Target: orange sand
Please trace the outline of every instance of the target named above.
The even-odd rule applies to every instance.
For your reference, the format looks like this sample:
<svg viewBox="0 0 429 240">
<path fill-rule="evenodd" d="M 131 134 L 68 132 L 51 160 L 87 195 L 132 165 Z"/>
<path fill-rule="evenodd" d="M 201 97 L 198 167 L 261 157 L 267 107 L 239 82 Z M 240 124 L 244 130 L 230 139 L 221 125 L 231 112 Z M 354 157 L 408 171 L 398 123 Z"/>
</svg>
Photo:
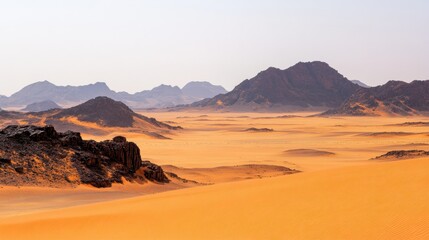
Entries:
<svg viewBox="0 0 429 240">
<path fill-rule="evenodd" d="M 158 140 L 138 132 L 127 132 L 123 129 L 109 129 L 109 135 L 97 136 L 86 133 L 83 137 L 101 140 L 123 135 L 138 144 L 143 158 L 161 165 L 173 165 L 182 168 L 178 173 L 190 180 L 204 181 L 216 184 L 141 196 L 143 194 L 188 187 L 184 185 L 144 185 L 136 191 L 135 185 L 120 186 L 121 191 L 111 190 L 81 190 L 56 190 L 52 193 L 44 193 L 51 190 L 28 190 L 25 195 L 18 189 L 0 188 L 0 239 L 274 239 L 429 239 L 429 158 L 423 158 L 392 162 L 369 160 L 390 150 L 429 149 L 429 126 L 398 126 L 393 124 L 414 121 L 429 121 L 427 117 L 398 118 L 378 117 L 347 117 L 325 118 L 313 117 L 275 118 L 284 114 L 264 113 L 208 113 L 158 112 L 144 114 L 165 121 L 173 121 L 175 125 L 181 125 L 185 130 L 163 134 L 173 140 Z M 242 165 L 259 164 L 284 166 L 304 171 L 301 173 L 278 177 L 276 172 L 261 168 L 255 171 L 241 167 L 209 169 L 213 167 Z M 249 127 L 262 128 L 273 128 L 274 132 L 244 132 Z M 268 178 L 229 182 L 258 177 L 260 175 Z M 327 151 L 334 154 L 320 154 Z"/>
<path fill-rule="evenodd" d="M 0 220 L 0 230 L 2 239 L 429 239 L 429 192 L 427 188 L 429 181 L 429 159 L 413 160 L 383 163 L 290 175 L 276 178 L 246 181 L 193 188 L 140 197 L 85 206 L 76 207 Z"/>
</svg>

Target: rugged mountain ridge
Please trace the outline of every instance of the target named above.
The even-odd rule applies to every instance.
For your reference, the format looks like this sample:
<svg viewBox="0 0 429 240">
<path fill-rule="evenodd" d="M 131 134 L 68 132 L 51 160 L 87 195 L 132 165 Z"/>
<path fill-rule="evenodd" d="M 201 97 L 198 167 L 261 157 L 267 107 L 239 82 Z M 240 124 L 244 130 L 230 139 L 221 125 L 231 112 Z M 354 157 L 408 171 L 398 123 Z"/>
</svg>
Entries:
<svg viewBox="0 0 429 240">
<path fill-rule="evenodd" d="M 352 115 L 356 116 L 373 115 L 403 115 L 429 114 L 429 81 L 419 81 L 417 80 L 410 83 L 399 81 L 392 81 L 380 86 L 360 89 L 351 96 L 339 107 L 335 109 L 327 111 L 322 115 Z"/>
<path fill-rule="evenodd" d="M 143 181 L 147 180 L 166 184 L 169 181 L 160 167 L 147 161 L 141 161 L 140 150 L 136 144 L 126 141 L 126 138 L 119 136 L 107 141 L 99 142 L 91 140 L 83 140 L 78 132 L 69 131 L 64 133 L 57 132 L 52 126 L 39 127 L 30 125 L 26 126 L 12 125 L 0 130 L 0 185 L 29 186 L 48 186 L 52 187 L 73 186 L 81 184 L 88 184 L 98 187 L 109 187 L 114 183 L 122 183 L 124 179 L 131 181 Z"/>
<path fill-rule="evenodd" d="M 113 99 L 124 102 L 129 106 L 133 108 L 142 108 L 169 107 L 181 104 L 187 104 L 222 93 L 227 92 L 224 88 L 219 86 L 215 86 L 207 82 L 201 84 L 198 82 L 190 82 L 182 89 L 176 86 L 161 85 L 150 90 L 143 91 L 132 94 L 125 92 L 116 92 L 110 89 L 106 84 L 102 82 L 81 86 L 57 86 L 47 81 L 41 81 L 29 85 L 20 90 L 9 97 L 4 96 L 0 96 L 0 106 L 5 107 L 21 107 L 36 102 L 53 101 L 65 107 L 77 105 L 95 97 L 102 96 L 106 96 Z M 195 91 L 200 92 L 199 96 L 189 91 L 189 86 L 193 86 Z"/>
<path fill-rule="evenodd" d="M 261 72 L 253 78 L 242 82 L 230 92 L 197 102 L 191 105 L 191 107 L 217 107 L 221 108 L 230 107 L 234 107 L 239 110 L 242 107 L 251 106 L 255 108 L 291 107 L 305 108 L 314 107 L 331 108 L 340 106 L 345 100 L 361 87 L 353 83 L 328 65 L 327 63 L 315 61 L 316 62 L 301 62 L 287 69 L 283 70 L 271 67 L 266 70 Z"/>
</svg>

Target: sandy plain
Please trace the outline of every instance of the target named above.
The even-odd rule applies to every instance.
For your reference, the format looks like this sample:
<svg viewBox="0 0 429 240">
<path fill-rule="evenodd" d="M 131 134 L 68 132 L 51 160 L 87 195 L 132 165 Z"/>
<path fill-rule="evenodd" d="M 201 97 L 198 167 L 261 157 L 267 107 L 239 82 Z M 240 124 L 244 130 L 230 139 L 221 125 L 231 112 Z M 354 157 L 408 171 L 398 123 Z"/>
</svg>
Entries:
<svg viewBox="0 0 429 240">
<path fill-rule="evenodd" d="M 107 135 L 82 134 L 84 138 L 90 138 L 98 140 L 109 139 L 117 135 L 123 135 L 140 146 L 142 158 L 163 166 L 168 171 L 175 172 L 182 178 L 197 182 L 185 183 L 177 181 L 167 185 L 149 184 L 145 185 L 127 184 L 101 190 L 82 186 L 75 189 L 0 188 L 0 239 L 224 239 L 429 239 L 429 158 L 423 158 L 382 161 L 372 159 L 391 150 L 429 150 L 429 118 L 423 117 L 309 117 L 311 113 L 296 113 L 287 116 L 274 113 L 212 113 L 190 112 L 149 112 L 144 114 L 180 126 L 185 129 L 165 135 L 172 140 L 157 139 L 144 134 L 126 132 L 122 129 L 110 129 L 111 133 Z M 285 175 L 278 168 L 283 167 L 299 170 L 297 174 Z M 274 130 L 269 132 L 245 131 L 250 128 L 268 128 Z"/>
</svg>

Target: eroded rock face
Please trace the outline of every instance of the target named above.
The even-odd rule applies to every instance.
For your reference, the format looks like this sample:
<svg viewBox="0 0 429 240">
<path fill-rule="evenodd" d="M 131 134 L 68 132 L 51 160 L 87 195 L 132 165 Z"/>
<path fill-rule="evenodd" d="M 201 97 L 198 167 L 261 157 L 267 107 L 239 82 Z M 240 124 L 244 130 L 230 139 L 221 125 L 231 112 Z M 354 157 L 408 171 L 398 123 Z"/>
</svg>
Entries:
<svg viewBox="0 0 429 240">
<path fill-rule="evenodd" d="M 111 140 L 99 142 L 91 140 L 83 140 L 78 132 L 68 131 L 64 133 L 59 133 L 51 126 L 40 127 L 34 126 L 24 126 L 12 125 L 0 131 L 0 158 L 4 159 L 0 163 L 0 185 L 29 185 L 58 186 L 67 185 L 90 184 L 96 187 L 109 187 L 114 183 L 122 183 L 124 179 L 132 181 L 138 178 L 145 178 L 150 181 L 162 183 L 167 183 L 168 179 L 165 175 L 161 167 L 147 161 L 142 162 L 139 147 L 134 143 L 127 141 L 125 137 L 119 136 Z M 136 171 L 143 167 L 143 171 Z"/>
<path fill-rule="evenodd" d="M 115 137 L 113 141 L 105 141 L 97 144 L 100 150 L 102 155 L 106 156 L 111 159 L 124 165 L 128 169 L 133 172 L 137 170 L 142 166 L 142 162 L 140 154 L 140 150 L 136 144 L 131 142 L 127 142 L 124 137 L 119 137 Z M 121 141 L 118 141 L 119 138 L 121 138 Z"/>
<path fill-rule="evenodd" d="M 169 182 L 169 181 L 161 167 L 148 161 L 144 161 L 142 162 L 142 166 L 144 169 L 144 174 L 145 178 L 151 181 L 159 182 L 164 183 Z"/>
</svg>

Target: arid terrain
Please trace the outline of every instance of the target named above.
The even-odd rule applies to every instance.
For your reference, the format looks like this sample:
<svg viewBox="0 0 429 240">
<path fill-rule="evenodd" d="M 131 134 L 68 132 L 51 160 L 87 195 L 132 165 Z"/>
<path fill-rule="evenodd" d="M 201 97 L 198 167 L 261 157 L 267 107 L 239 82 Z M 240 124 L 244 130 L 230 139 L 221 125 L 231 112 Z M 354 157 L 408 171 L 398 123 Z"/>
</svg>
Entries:
<svg viewBox="0 0 429 240">
<path fill-rule="evenodd" d="M 168 139 L 162 139 L 138 132 L 130 132 L 124 128 L 109 128 L 109 134 L 95 134 L 82 132 L 83 139 L 106 140 L 121 135 L 139 146 L 142 158 L 162 166 L 172 182 L 165 184 L 148 183 L 144 184 L 134 183 L 114 184 L 112 188 L 98 189 L 83 185 L 73 188 L 12 187 L 4 186 L 0 188 L 0 229 L 2 239 L 131 239 L 139 238 L 158 239 L 429 239 L 429 190 L 429 156 L 424 152 L 404 152 L 385 154 L 392 151 L 429 150 L 429 118 L 416 116 L 410 117 L 314 117 L 312 113 L 295 113 L 286 115 L 274 113 L 158 112 L 139 112 L 183 129 L 163 133 Z"/>
</svg>

